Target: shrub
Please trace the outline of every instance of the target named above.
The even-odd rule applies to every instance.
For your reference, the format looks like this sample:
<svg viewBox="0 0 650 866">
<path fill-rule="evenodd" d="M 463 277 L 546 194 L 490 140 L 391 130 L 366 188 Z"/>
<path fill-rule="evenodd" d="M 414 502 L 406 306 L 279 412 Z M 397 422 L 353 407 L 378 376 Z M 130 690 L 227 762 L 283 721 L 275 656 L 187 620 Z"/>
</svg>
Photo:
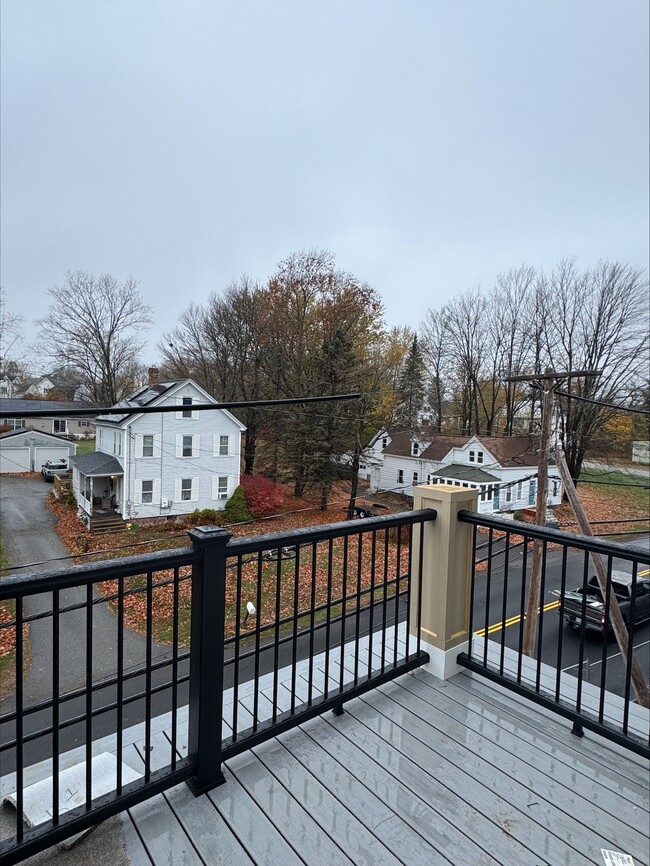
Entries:
<svg viewBox="0 0 650 866">
<path fill-rule="evenodd" d="M 246 499 L 243 488 L 240 484 L 235 490 L 233 494 L 227 502 L 224 509 L 224 513 L 229 523 L 237 523 L 249 520 L 251 516 L 247 506 Z"/>
<path fill-rule="evenodd" d="M 281 487 L 271 480 L 261 475 L 249 475 L 243 474 L 241 478 L 241 485 L 243 489 L 248 509 L 253 517 L 262 517 L 277 513 L 282 510 L 284 503 L 284 495 Z"/>
<path fill-rule="evenodd" d="M 527 522 L 528 518 L 525 512 L 519 510 L 514 512 L 513 517 L 514 520 L 523 522 Z"/>
<path fill-rule="evenodd" d="M 222 525 L 224 522 L 224 513 L 219 510 L 208 508 L 204 509 L 196 509 L 188 516 L 187 521 L 194 526 L 214 524 L 215 525 Z"/>
</svg>

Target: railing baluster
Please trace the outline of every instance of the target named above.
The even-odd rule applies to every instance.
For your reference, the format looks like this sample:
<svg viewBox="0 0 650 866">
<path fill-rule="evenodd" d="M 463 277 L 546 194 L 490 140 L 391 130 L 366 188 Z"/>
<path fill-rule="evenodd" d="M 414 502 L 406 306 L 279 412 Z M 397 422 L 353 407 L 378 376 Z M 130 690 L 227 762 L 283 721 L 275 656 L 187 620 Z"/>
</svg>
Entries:
<svg viewBox="0 0 650 866">
<path fill-rule="evenodd" d="M 410 656 L 411 624 L 410 620 L 411 616 L 411 602 L 413 577 L 412 570 L 413 532 L 413 527 L 411 524 L 408 531 L 408 540 L 409 564 L 407 578 L 406 604 L 407 616 L 406 639 L 405 654 L 406 658 Z M 422 526 L 419 531 L 422 532 Z"/>
<path fill-rule="evenodd" d="M 299 607 L 300 571 L 300 545 L 296 544 L 296 554 L 294 566 L 294 577 L 292 639 L 292 656 L 291 679 L 291 713 L 295 713 L 296 701 L 297 659 L 298 653 L 298 629 Z"/>
<path fill-rule="evenodd" d="M 15 644 L 16 648 L 15 661 L 16 705 L 16 719 L 15 723 L 16 733 L 16 837 L 19 844 L 24 837 L 23 824 L 23 797 L 24 779 L 23 775 L 24 759 L 23 734 L 23 702 L 24 698 L 23 681 L 24 660 L 23 655 L 23 595 L 18 595 L 15 600 Z"/>
<path fill-rule="evenodd" d="M 589 574 L 589 556 L 586 551 L 583 556 L 582 602 L 581 609 L 581 621 L 580 634 L 579 655 L 576 700 L 575 709 L 580 713 L 582 696 L 583 671 L 586 627 L 586 610 L 587 590 Z"/>
<path fill-rule="evenodd" d="M 544 606 L 546 571 L 547 553 L 548 546 L 546 541 L 542 542 L 542 556 L 541 575 L 538 601 L 539 605 L 537 639 L 537 660 L 536 683 L 536 691 L 540 692 L 543 640 Z"/>
<path fill-rule="evenodd" d="M 608 654 L 608 643 L 610 623 L 610 610 L 612 586 L 612 573 L 613 561 L 610 555 L 607 562 L 607 576 L 605 606 L 605 619 L 603 628 L 602 641 L 601 676 L 599 706 L 599 721 L 603 722 L 604 714 L 606 675 L 606 670 Z"/>
<path fill-rule="evenodd" d="M 503 674 L 504 668 L 505 652 L 508 591 L 509 570 L 510 534 L 508 531 L 505 537 L 504 562 L 504 574 L 502 608 L 501 633 L 500 640 L 500 660 L 499 669 L 501 674 Z M 487 634 L 485 638 L 487 641 Z"/>
<path fill-rule="evenodd" d="M 315 615 L 316 582 L 317 562 L 317 543 L 312 541 L 311 572 L 310 626 L 309 641 L 309 663 L 308 686 L 308 706 L 311 707 L 313 699 L 314 656 L 314 637 Z"/>
<path fill-rule="evenodd" d="M 145 782 L 149 782 L 151 775 L 151 756 L 152 744 L 151 721 L 151 697 L 152 675 L 151 669 L 152 659 L 153 603 L 153 572 L 148 569 L 146 588 L 146 642 L 145 707 Z"/>
<path fill-rule="evenodd" d="M 262 612 L 262 596 L 263 568 L 262 551 L 257 553 L 256 584 L 256 622 L 255 645 L 254 677 L 257 684 L 259 682 L 260 672 L 260 654 L 261 634 Z M 255 688 L 254 697 L 253 731 L 257 731 L 259 714 L 259 699 L 258 688 Z"/>
<path fill-rule="evenodd" d="M 469 640 L 468 643 L 468 656 L 471 658 L 473 654 L 474 632 L 474 612 L 476 589 L 476 570 L 477 540 L 478 528 L 475 524 L 472 528 L 472 542 L 471 563 L 470 586 L 469 614 L 468 629 Z M 484 635 L 485 640 L 488 637 Z"/>
<path fill-rule="evenodd" d="M 517 683 L 521 683 L 522 679 L 523 648 L 524 626 L 528 577 L 527 571 L 528 551 L 528 538 L 523 545 L 522 558 L 522 569 L 519 617 L 518 651 L 517 664 Z"/>
<path fill-rule="evenodd" d="M 85 723 L 85 755 L 86 789 L 85 804 L 87 809 L 91 809 L 92 799 L 92 717 L 93 695 L 92 687 L 93 683 L 93 611 L 92 598 L 93 586 L 89 582 L 86 588 L 86 700 Z"/>
<path fill-rule="evenodd" d="M 623 718 L 623 733 L 627 734 L 628 730 L 631 686 L 632 662 L 634 650 L 633 642 L 635 618 L 636 592 L 638 568 L 638 563 L 635 561 L 632 566 L 632 580 L 630 588 L 631 598 L 627 625 L 628 629 L 627 662 L 626 666 L 625 681 L 624 711 Z"/>
<path fill-rule="evenodd" d="M 395 631 L 393 660 L 394 668 L 398 663 L 398 648 L 399 626 L 399 610 L 401 599 L 401 531 L 402 527 L 397 527 L 396 560 L 395 583 L 395 599 L 394 622 Z M 408 612 L 407 614 L 406 630 L 408 631 Z"/>
<path fill-rule="evenodd" d="M 383 573 L 383 581 L 382 628 L 382 642 L 381 665 L 381 673 L 385 673 L 386 662 L 387 616 L 388 594 L 388 569 L 389 547 L 389 540 L 388 529 L 384 530 Z"/>
<path fill-rule="evenodd" d="M 274 652 L 273 698 L 272 720 L 274 725 L 277 720 L 278 708 L 279 667 L 280 615 L 281 617 L 281 593 L 282 571 L 282 549 L 278 548 L 278 553 L 276 569 L 275 608 Z"/>
<path fill-rule="evenodd" d="M 342 581 L 342 601 L 341 624 L 340 651 L 339 690 L 342 691 L 344 687 L 344 661 L 346 637 L 346 629 L 348 598 L 348 570 L 349 540 L 346 535 L 343 540 L 343 557 L 342 570 L 343 574 Z"/>
<path fill-rule="evenodd" d="M 556 703 L 560 701 L 563 648 L 564 624 L 564 616 L 563 613 L 559 620 L 556 672 L 555 699 Z M 561 601 L 566 588 L 566 574 L 568 549 L 565 544 L 562 550 L 561 580 L 560 589 L 560 600 L 559 605 L 563 604 Z"/>
<path fill-rule="evenodd" d="M 327 600 L 326 623 L 325 648 L 324 683 L 324 696 L 326 699 L 329 695 L 329 680 L 330 658 L 331 622 L 332 590 L 333 568 L 333 539 L 328 539 L 328 546 L 327 579 Z"/>
<path fill-rule="evenodd" d="M 416 652 L 418 655 L 421 651 L 422 610 L 423 584 L 423 571 L 424 565 L 423 561 L 424 541 L 424 526 L 420 525 L 419 537 L 418 576 L 417 618 L 417 629 Z"/>
<path fill-rule="evenodd" d="M 233 676 L 233 705 L 232 728 L 232 739 L 234 743 L 237 739 L 238 731 L 239 684 L 240 646 L 241 616 L 242 590 L 242 557 L 239 555 L 236 562 L 236 576 L 234 630 L 235 628 L 234 643 Z M 255 695 L 257 692 L 257 681 L 255 681 Z M 254 714 L 254 722 L 256 717 Z"/>
<path fill-rule="evenodd" d="M 376 549 L 376 531 L 373 530 L 371 534 L 371 554 L 370 577 L 370 599 L 369 622 L 368 645 L 368 663 L 367 680 L 371 679 L 372 675 L 373 665 L 372 655 L 373 649 L 374 625 L 374 608 L 375 586 L 375 571 Z"/>
<path fill-rule="evenodd" d="M 178 565 L 174 570 L 172 621 L 172 717 L 171 740 L 171 767 L 173 772 L 176 768 L 177 762 L 178 711 L 178 655 L 179 633 L 179 603 L 180 577 Z"/>
<path fill-rule="evenodd" d="M 124 578 L 119 578 L 118 583 L 117 616 L 117 673 L 116 696 L 117 702 L 116 713 L 117 735 L 117 762 L 116 791 L 119 796 L 122 792 L 122 776 L 123 746 L 124 680 Z"/>
<path fill-rule="evenodd" d="M 356 598 L 355 638 L 354 665 L 354 684 L 357 686 L 359 679 L 360 631 L 361 603 L 362 579 L 361 581 L 363 556 L 362 552 L 363 540 L 363 535 L 360 531 L 357 537 L 358 541 L 357 554 Z"/>
<path fill-rule="evenodd" d="M 54 825 L 59 823 L 59 767 L 60 763 L 59 710 L 60 676 L 60 590 L 54 590 L 52 594 L 52 695 L 53 701 L 52 712 L 52 818 Z"/>
<path fill-rule="evenodd" d="M 491 590 L 493 547 L 494 530 L 490 527 L 488 538 L 488 553 L 486 577 L 485 603 L 484 624 L 484 634 L 483 663 L 484 667 L 488 667 L 488 659 L 490 616 Z"/>
</svg>

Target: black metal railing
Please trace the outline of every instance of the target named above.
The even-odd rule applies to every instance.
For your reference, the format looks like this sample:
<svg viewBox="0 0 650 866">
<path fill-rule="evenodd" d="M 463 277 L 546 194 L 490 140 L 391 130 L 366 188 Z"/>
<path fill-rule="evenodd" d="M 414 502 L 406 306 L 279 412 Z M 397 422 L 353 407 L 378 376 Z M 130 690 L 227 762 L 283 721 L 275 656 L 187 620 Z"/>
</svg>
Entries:
<svg viewBox="0 0 650 866">
<path fill-rule="evenodd" d="M 498 517 L 460 511 L 458 520 L 474 525 L 474 550 L 470 606 L 470 642 L 468 652 L 459 654 L 458 663 L 573 721 L 573 732 L 581 736 L 586 727 L 646 757 L 650 756 L 647 710 L 636 705 L 632 679 L 632 657 L 635 652 L 647 677 L 648 649 L 647 623 L 650 616 L 650 569 L 650 553 L 637 546 L 596 539 Z M 524 652 L 524 635 L 534 544 L 541 559 L 539 604 L 535 604 L 537 626 L 534 650 L 528 656 Z M 611 632 L 611 598 L 616 592 L 628 630 L 625 663 Z M 590 556 L 601 555 L 607 570 L 606 594 L 600 592 Z"/>
<path fill-rule="evenodd" d="M 0 657 L 0 778 L 16 807 L 15 834 L 0 844 L 0 864 L 13 864 L 184 780 L 197 794 L 222 782 L 222 761 L 330 708 L 339 713 L 345 701 L 429 660 L 408 628 L 408 615 L 420 621 L 421 579 L 411 573 L 410 554 L 413 526 L 435 519 L 435 511 L 428 510 L 232 540 L 226 531 L 208 526 L 189 531 L 193 547 L 27 576 L 5 577 L 0 581 L 0 647 L 12 650 Z M 24 828 L 23 815 L 29 817 L 32 783 L 42 780 L 41 800 L 51 817 L 34 828 Z M 82 769 L 77 801 L 69 803 L 73 768 Z"/>
</svg>

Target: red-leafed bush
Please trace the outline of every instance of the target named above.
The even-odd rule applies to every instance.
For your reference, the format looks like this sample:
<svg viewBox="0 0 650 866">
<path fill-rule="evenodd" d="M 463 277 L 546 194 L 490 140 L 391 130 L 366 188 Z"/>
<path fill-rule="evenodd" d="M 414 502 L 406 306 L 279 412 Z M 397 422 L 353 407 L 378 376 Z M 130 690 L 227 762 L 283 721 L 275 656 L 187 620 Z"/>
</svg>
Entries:
<svg viewBox="0 0 650 866">
<path fill-rule="evenodd" d="M 280 486 L 264 476 L 243 474 L 240 479 L 244 492 L 249 511 L 253 517 L 263 517 L 280 512 L 284 505 L 284 495 Z"/>
</svg>

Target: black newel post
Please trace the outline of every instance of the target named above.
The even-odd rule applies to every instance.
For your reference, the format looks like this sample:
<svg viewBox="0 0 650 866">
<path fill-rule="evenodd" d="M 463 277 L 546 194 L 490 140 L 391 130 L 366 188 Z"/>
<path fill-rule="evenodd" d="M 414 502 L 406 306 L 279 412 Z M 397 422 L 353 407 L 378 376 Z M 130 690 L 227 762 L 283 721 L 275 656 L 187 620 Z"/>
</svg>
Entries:
<svg viewBox="0 0 650 866">
<path fill-rule="evenodd" d="M 225 611 L 226 548 L 231 534 L 218 527 L 204 526 L 188 531 L 194 546 L 202 552 L 201 562 L 194 566 L 192 582 L 189 719 L 189 753 L 196 761 L 196 774 L 187 784 L 197 796 L 225 782 L 221 765 Z"/>
</svg>

